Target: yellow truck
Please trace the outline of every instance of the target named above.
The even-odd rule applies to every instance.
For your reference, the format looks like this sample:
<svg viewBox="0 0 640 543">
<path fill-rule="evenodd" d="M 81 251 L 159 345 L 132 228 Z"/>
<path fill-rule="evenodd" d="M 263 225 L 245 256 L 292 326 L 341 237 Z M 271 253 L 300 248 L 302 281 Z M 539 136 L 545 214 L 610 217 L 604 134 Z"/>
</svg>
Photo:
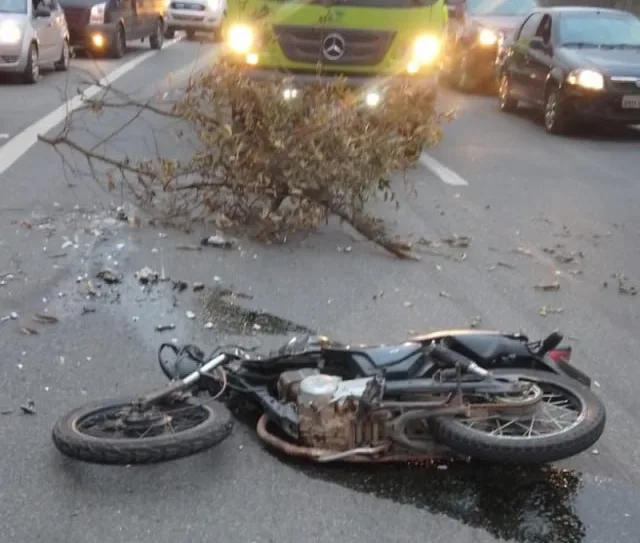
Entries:
<svg viewBox="0 0 640 543">
<path fill-rule="evenodd" d="M 265 78 L 277 73 L 286 73 L 296 84 L 339 75 L 346 77 L 347 85 L 368 87 L 367 102 L 374 103 L 380 99 L 377 88 L 388 79 L 406 78 L 424 85 L 426 92 L 436 93 L 441 50 L 448 19 L 446 0 L 228 0 L 227 15 L 223 32 L 223 45 L 233 62 L 246 67 L 246 73 L 255 78 Z"/>
</svg>

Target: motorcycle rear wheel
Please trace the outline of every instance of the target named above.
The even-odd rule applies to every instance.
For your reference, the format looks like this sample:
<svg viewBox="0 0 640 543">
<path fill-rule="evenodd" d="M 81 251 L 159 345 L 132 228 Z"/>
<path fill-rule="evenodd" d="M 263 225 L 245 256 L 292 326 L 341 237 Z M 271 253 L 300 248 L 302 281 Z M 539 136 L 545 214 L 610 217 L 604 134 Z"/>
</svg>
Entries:
<svg viewBox="0 0 640 543">
<path fill-rule="evenodd" d="M 162 413 L 159 406 L 154 406 L 156 421 L 149 422 L 149 430 L 145 431 L 138 421 L 135 426 L 127 427 L 127 423 L 122 427 L 122 418 L 117 418 L 134 402 L 136 398 L 121 398 L 96 401 L 77 408 L 63 416 L 56 423 L 52 432 L 52 439 L 56 447 L 62 454 L 75 459 L 92 463 L 114 465 L 148 464 L 169 461 L 195 454 L 217 445 L 229 436 L 233 427 L 231 416 L 224 406 L 217 403 L 205 404 L 187 400 L 167 409 L 167 413 Z M 82 431 L 83 424 L 101 416 L 105 418 L 105 436 L 97 435 L 101 431 L 93 429 L 87 433 Z M 175 432 L 172 423 L 190 417 L 196 422 L 182 431 Z M 166 419 L 172 433 L 157 435 L 148 435 L 150 430 L 165 429 L 161 422 Z M 118 420 L 121 432 L 114 428 L 114 423 L 109 421 Z M 133 432 L 140 434 L 132 437 Z"/>
<path fill-rule="evenodd" d="M 545 464 L 575 456 L 595 444 L 603 433 L 606 421 L 605 407 L 599 398 L 589 389 L 569 378 L 548 372 L 525 369 L 503 369 L 493 371 L 495 377 L 519 375 L 522 379 L 536 383 L 551 400 L 552 393 L 545 392 L 556 390 L 556 397 L 561 392 L 564 396 L 569 396 L 581 405 L 575 423 L 550 435 L 532 435 L 526 436 L 498 435 L 476 428 L 472 428 L 464 418 L 446 416 L 436 417 L 430 420 L 431 431 L 435 439 L 458 453 L 489 462 L 528 464 Z M 493 421 L 508 420 L 510 416 L 506 415 L 501 419 L 494 417 Z M 549 401 L 545 408 L 550 406 L 559 407 L 560 405 Z M 524 427 L 524 423 L 516 419 L 514 425 Z M 529 426 L 533 428 L 536 415 Z M 501 428 L 506 429 L 506 423 Z"/>
</svg>

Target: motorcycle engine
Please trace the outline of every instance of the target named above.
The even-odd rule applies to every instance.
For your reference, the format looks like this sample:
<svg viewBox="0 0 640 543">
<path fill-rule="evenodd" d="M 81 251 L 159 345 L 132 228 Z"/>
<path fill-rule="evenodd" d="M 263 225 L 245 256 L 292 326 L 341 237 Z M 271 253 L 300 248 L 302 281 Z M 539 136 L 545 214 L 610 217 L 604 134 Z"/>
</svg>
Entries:
<svg viewBox="0 0 640 543">
<path fill-rule="evenodd" d="M 357 421 L 355 415 L 359 401 L 370 378 L 343 381 L 341 377 L 322 374 L 316 369 L 304 369 L 285 372 L 280 376 L 278 383 L 278 393 L 281 400 L 297 402 L 299 418 L 299 433 L 301 443 L 307 446 L 339 451 L 347 450 L 367 444 L 379 442 L 382 436 L 383 421 L 367 419 L 361 422 Z"/>
</svg>

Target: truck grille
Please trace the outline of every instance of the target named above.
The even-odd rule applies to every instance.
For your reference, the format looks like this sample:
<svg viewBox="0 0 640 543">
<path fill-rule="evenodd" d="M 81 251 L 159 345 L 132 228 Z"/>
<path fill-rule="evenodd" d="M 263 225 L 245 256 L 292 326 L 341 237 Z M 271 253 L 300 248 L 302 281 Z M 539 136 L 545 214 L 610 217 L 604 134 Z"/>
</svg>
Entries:
<svg viewBox="0 0 640 543">
<path fill-rule="evenodd" d="M 380 63 L 389 49 L 395 36 L 395 31 L 384 31 L 362 30 L 305 26 L 289 26 L 275 25 L 274 30 L 284 55 L 291 61 L 309 63 L 315 63 L 319 62 L 334 65 L 351 65 L 372 66 Z M 344 55 L 336 60 L 327 59 L 323 54 L 323 42 L 331 33 L 340 36 L 344 42 Z"/>
<path fill-rule="evenodd" d="M 172 9 L 184 10 L 205 11 L 205 6 L 200 4 L 191 3 L 185 2 L 171 2 L 170 7 Z"/>
</svg>

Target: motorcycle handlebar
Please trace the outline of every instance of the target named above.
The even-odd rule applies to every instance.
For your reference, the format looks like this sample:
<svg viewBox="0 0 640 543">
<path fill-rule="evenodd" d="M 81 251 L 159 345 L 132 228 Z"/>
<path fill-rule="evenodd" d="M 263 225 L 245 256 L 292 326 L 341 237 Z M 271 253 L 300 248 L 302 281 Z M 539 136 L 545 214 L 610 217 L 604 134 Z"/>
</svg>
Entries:
<svg viewBox="0 0 640 543">
<path fill-rule="evenodd" d="M 452 350 L 441 344 L 437 344 L 432 347 L 430 354 L 434 359 L 438 361 L 454 367 L 460 367 L 466 371 L 473 373 L 483 378 L 487 377 L 490 373 L 489 371 L 481 367 L 465 356 Z"/>
</svg>

